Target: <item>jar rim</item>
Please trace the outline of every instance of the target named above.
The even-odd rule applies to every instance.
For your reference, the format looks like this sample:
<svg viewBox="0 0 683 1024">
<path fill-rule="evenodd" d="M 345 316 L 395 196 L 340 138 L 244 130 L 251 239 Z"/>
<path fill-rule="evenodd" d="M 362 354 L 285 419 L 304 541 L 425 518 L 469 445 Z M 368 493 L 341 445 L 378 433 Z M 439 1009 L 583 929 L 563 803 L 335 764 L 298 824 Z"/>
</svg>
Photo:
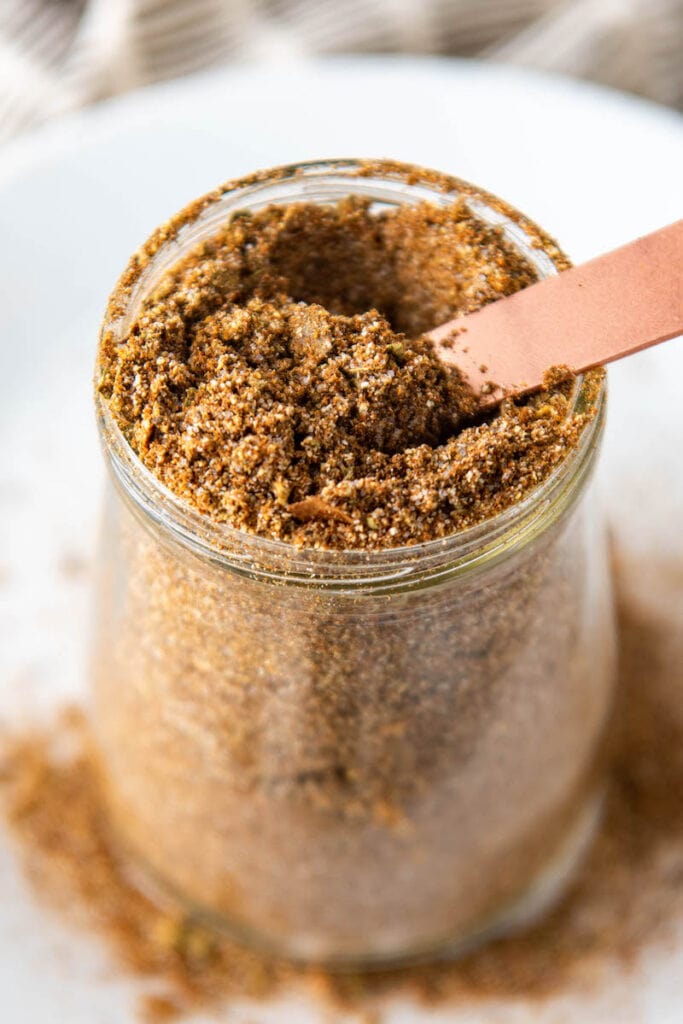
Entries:
<svg viewBox="0 0 683 1024">
<path fill-rule="evenodd" d="M 252 578 L 334 589 L 410 589 L 457 574 L 470 573 L 518 550 L 560 518 L 579 494 L 593 464 L 604 421 L 606 385 L 593 371 L 576 379 L 571 412 L 592 411 L 576 448 L 538 485 L 517 502 L 481 523 L 440 538 L 407 546 L 372 549 L 331 549 L 298 547 L 290 542 L 263 537 L 207 518 L 161 483 L 139 458 L 125 438 L 104 397 L 95 391 L 99 437 L 120 492 L 147 525 L 209 563 Z M 280 197 L 280 202 L 313 197 L 316 189 L 324 189 L 328 202 L 354 191 L 384 202 L 431 200 L 448 204 L 463 197 L 476 216 L 501 228 L 507 240 L 532 263 L 540 277 L 548 277 L 571 265 L 568 259 L 544 231 L 508 203 L 462 179 L 395 161 L 339 159 L 285 165 L 230 181 L 183 208 L 176 216 L 156 230 L 133 256 L 110 297 L 100 334 L 123 335 L 141 298 L 193 243 L 207 236 L 240 207 L 241 198 L 251 198 L 250 209 L 276 200 L 279 189 L 295 182 L 302 186 L 299 196 Z"/>
</svg>

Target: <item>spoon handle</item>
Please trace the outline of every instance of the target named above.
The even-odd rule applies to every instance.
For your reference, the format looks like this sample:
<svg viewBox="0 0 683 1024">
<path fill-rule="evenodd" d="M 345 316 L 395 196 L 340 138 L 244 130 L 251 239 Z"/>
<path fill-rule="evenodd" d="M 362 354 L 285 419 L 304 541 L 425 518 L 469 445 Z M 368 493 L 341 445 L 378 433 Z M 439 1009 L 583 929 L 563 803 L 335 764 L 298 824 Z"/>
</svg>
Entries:
<svg viewBox="0 0 683 1024">
<path fill-rule="evenodd" d="M 481 397 L 482 406 L 496 405 L 506 395 L 521 395 L 541 387 L 544 373 L 551 366 L 567 365 L 577 373 L 617 360 L 683 333 L 683 219 L 610 252 L 486 306 L 464 318 L 453 320 L 429 332 L 442 361 L 458 367 Z"/>
</svg>

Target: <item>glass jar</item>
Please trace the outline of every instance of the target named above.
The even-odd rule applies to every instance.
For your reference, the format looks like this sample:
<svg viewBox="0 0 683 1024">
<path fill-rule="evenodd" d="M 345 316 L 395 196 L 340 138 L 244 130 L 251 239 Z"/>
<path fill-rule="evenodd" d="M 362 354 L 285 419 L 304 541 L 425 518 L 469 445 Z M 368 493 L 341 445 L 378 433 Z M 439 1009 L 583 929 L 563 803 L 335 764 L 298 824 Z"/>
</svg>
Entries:
<svg viewBox="0 0 683 1024">
<path fill-rule="evenodd" d="M 292 957 L 342 965 L 396 962 L 439 951 L 457 952 L 536 913 L 560 892 L 593 831 L 600 800 L 600 751 L 613 685 L 614 631 L 604 532 L 595 508 L 591 474 L 603 428 L 604 387 L 579 379 L 573 408 L 594 411 L 578 446 L 545 482 L 515 506 L 474 528 L 437 541 L 377 552 L 304 550 L 209 522 L 164 488 L 134 455 L 102 400 L 98 399 L 99 426 L 110 478 L 101 546 L 93 668 L 94 712 L 107 804 L 121 841 L 154 881 L 179 898 L 188 909 L 239 938 Z M 438 179 L 388 163 L 367 167 L 345 161 L 287 168 L 239 182 L 198 202 L 149 244 L 144 271 L 122 278 L 105 327 L 121 336 L 143 297 L 180 255 L 235 211 L 301 199 L 329 203 L 353 191 L 380 203 L 451 202 L 464 192 L 475 214 L 498 225 L 543 277 L 555 272 L 563 257 L 532 224 L 496 199 L 453 179 Z"/>
</svg>

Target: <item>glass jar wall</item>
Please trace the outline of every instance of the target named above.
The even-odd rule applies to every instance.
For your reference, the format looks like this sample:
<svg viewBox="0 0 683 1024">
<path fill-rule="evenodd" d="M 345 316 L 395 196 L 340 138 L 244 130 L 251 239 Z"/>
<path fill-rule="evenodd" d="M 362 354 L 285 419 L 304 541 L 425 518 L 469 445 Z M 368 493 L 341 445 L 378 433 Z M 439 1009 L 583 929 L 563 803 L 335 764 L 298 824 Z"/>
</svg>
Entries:
<svg viewBox="0 0 683 1024">
<path fill-rule="evenodd" d="M 481 525 L 440 541 L 381 551 L 304 551 L 208 522 L 163 488 L 134 455 L 101 400 L 98 419 L 111 477 L 102 539 L 93 666 L 95 718 L 108 805 L 122 842 L 151 875 L 197 912 L 242 938 L 295 957 L 342 964 L 396 961 L 466 944 L 514 923 L 560 891 L 591 832 L 600 802 L 600 751 L 613 682 L 614 632 L 604 536 L 589 481 L 603 426 L 603 388 L 579 381 L 574 407 L 596 406 L 578 447 L 545 482 L 517 505 Z M 354 191 L 380 202 L 452 202 L 455 194 L 403 176 L 394 166 L 361 176 L 352 161 L 299 168 L 235 185 L 194 211 L 178 239 L 161 246 L 110 329 L 124 331 L 142 297 L 168 266 L 233 211 L 301 198 L 326 203 Z M 544 277 L 555 269 L 526 221 L 487 195 L 462 185 L 476 214 L 500 225 Z"/>
</svg>

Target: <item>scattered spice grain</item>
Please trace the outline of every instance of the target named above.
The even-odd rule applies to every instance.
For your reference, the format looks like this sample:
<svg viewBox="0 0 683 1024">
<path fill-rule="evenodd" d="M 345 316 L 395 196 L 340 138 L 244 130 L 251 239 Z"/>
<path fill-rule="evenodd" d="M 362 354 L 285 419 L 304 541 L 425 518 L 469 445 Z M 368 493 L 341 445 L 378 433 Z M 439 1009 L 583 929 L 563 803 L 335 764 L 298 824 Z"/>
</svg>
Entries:
<svg viewBox="0 0 683 1024">
<path fill-rule="evenodd" d="M 149 995 L 141 998 L 139 1009 L 140 1024 L 169 1024 L 169 1022 L 177 1021 L 182 1014 L 182 1008 L 178 1002 L 165 996 Z"/>
</svg>

